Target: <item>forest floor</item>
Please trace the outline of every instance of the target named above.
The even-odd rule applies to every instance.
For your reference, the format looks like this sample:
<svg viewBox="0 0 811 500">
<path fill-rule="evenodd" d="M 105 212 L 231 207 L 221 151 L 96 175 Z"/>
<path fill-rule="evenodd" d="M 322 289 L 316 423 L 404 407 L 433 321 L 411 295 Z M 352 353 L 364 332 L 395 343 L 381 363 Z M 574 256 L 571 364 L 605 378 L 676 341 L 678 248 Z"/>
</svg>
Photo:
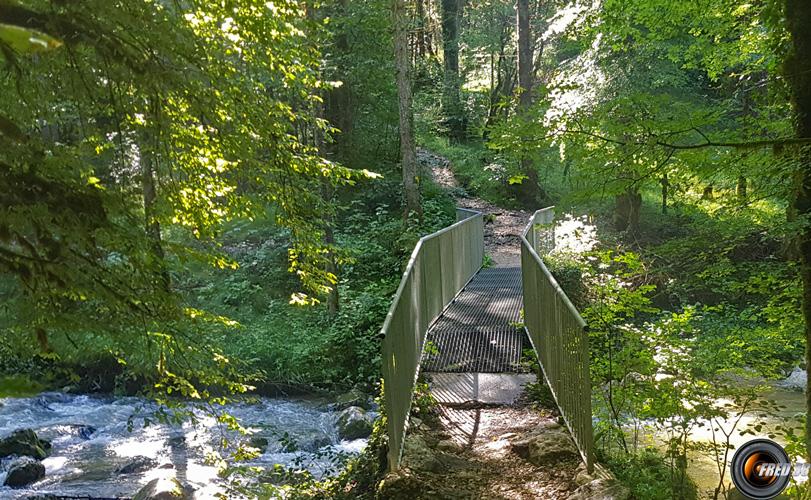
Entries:
<svg viewBox="0 0 811 500">
<path fill-rule="evenodd" d="M 421 419 L 413 418 L 403 457 L 404 470 L 388 480 L 384 489 L 386 498 L 424 498 L 561 499 L 590 497 L 573 494 L 578 487 L 594 479 L 585 475 L 579 457 L 566 429 L 559 424 L 555 409 L 534 407 L 523 397 L 511 405 L 473 405 L 455 406 L 439 405 L 430 418 Z M 458 196 L 458 206 L 475 209 L 485 214 L 485 250 L 497 267 L 520 267 L 520 243 L 519 236 L 530 216 L 528 212 L 504 209 L 475 197 L 464 196 L 451 170 L 448 160 L 420 148 L 418 159 L 425 175 L 432 174 L 435 181 Z"/>
</svg>

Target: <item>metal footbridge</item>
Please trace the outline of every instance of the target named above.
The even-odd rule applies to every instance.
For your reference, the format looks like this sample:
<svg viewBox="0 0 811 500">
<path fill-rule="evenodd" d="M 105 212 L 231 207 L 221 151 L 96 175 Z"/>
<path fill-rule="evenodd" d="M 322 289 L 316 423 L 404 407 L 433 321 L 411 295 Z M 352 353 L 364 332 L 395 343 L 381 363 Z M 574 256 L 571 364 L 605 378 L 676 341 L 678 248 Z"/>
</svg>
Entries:
<svg viewBox="0 0 811 500">
<path fill-rule="evenodd" d="M 457 223 L 420 239 L 410 258 L 382 329 L 384 390 L 389 442 L 388 461 L 390 470 L 399 469 L 415 383 L 421 371 L 440 376 L 455 374 L 501 374 L 526 372 L 526 363 L 521 362 L 524 349 L 532 346 L 537 356 L 545 379 L 588 469 L 593 467 L 593 449 L 588 339 L 585 323 L 546 267 L 541 258 L 554 247 L 554 212 L 551 207 L 534 213 L 521 236 L 521 267 L 482 268 L 484 257 L 484 219 L 480 212 L 457 208 Z"/>
</svg>

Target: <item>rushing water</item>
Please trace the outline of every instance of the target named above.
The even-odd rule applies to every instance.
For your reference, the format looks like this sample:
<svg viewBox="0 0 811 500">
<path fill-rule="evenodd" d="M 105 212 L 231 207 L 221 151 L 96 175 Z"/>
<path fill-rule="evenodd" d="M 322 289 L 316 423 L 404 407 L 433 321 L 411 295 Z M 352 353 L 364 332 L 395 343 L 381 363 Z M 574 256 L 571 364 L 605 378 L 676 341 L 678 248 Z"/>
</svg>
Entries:
<svg viewBox="0 0 811 500">
<path fill-rule="evenodd" d="M 745 415 L 737 426 L 737 430 L 742 430 L 758 422 L 765 423 L 764 427 L 753 435 L 742 435 L 738 432 L 733 433 L 730 439 L 730 444 L 736 449 L 752 439 L 766 437 L 778 425 L 785 425 L 794 422 L 799 426 L 800 420 L 798 416 L 805 413 L 805 396 L 802 392 L 793 391 L 779 386 L 761 396 L 778 404 L 783 407 L 775 415 L 765 418 L 756 418 L 750 415 Z M 708 453 L 700 452 L 691 452 L 688 467 L 688 472 L 696 484 L 700 492 L 706 494 L 711 491 L 718 485 L 719 475 L 716 463 Z M 713 439 L 709 424 L 691 432 L 690 439 L 694 442 L 711 443 Z M 733 413 L 730 419 L 722 422 L 723 428 L 732 429 L 732 421 L 738 416 Z M 779 434 L 774 440 L 782 443 Z M 719 442 L 723 442 L 723 436 L 718 436 Z M 727 484 L 731 483 L 727 472 Z M 733 450 L 728 457 L 731 461 Z"/>
<path fill-rule="evenodd" d="M 198 410 L 195 424 L 187 419 L 181 424 L 154 423 L 157 406 L 147 400 L 131 397 L 119 398 L 48 393 L 30 398 L 0 398 L 0 437 L 21 428 L 33 428 L 41 438 L 52 441 L 52 454 L 42 462 L 46 468 L 46 477 L 28 488 L 13 490 L 0 486 L 0 498 L 25 498 L 34 494 L 50 494 L 101 497 L 130 497 L 153 478 L 165 476 L 175 477 L 194 488 L 196 498 L 211 498 L 221 487 L 214 467 L 205 462 L 206 453 L 218 449 L 223 432 L 233 441 L 248 439 L 217 426 L 215 417 Z M 328 450 L 357 454 L 365 445 L 365 440 L 339 441 L 336 428 L 337 415 L 313 401 L 260 398 L 254 403 L 233 403 L 223 409 L 235 417 L 256 436 L 269 439 L 267 451 L 246 464 L 266 467 L 301 464 L 318 476 L 330 467 Z M 139 473 L 121 474 L 116 470 L 136 460 L 142 460 L 139 456 L 154 460 L 154 465 Z M 277 438 L 286 432 L 302 451 L 288 452 Z M 0 485 L 5 480 L 7 460 L 0 468 Z"/>
</svg>

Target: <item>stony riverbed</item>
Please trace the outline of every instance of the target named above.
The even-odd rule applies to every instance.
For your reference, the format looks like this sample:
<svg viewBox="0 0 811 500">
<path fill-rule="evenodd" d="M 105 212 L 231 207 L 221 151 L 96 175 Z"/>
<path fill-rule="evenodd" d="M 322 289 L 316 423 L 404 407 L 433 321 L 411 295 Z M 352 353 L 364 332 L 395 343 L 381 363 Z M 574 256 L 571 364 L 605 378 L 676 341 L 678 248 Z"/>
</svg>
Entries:
<svg viewBox="0 0 811 500">
<path fill-rule="evenodd" d="M 161 477 L 172 477 L 187 485 L 195 498 L 210 498 L 222 488 L 216 469 L 205 457 L 212 451 L 221 451 L 221 438 L 226 437 L 232 443 L 249 443 L 260 449 L 262 454 L 246 463 L 271 469 L 275 464 L 306 469 L 316 475 L 330 474 L 335 467 L 336 456 L 357 454 L 365 447 L 366 439 L 342 439 L 338 424 L 339 409 L 320 400 L 259 398 L 252 402 L 234 403 L 216 409 L 234 415 L 252 433 L 246 436 L 224 429 L 210 412 L 185 406 L 195 417 L 176 422 L 162 421 L 158 406 L 148 400 L 132 397 L 119 398 L 57 393 L 45 393 L 34 397 L 0 399 L 0 438 L 18 429 L 31 429 L 51 446 L 48 456 L 40 461 L 46 471 L 43 478 L 26 487 L 18 488 L 0 487 L 0 498 L 28 498 L 46 494 L 111 498 L 132 496 L 150 480 Z M 13 459 L 7 458 L 0 463 L 0 485 L 4 484 Z"/>
</svg>

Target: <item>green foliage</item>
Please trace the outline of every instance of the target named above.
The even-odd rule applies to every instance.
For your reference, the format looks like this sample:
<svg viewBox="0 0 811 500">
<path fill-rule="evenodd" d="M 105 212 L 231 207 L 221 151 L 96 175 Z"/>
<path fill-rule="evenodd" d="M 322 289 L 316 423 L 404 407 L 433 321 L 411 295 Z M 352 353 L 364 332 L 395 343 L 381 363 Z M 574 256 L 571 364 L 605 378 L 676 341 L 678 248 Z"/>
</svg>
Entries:
<svg viewBox="0 0 811 500">
<path fill-rule="evenodd" d="M 2 291 L 16 307 L 4 329 L 11 342 L 35 352 L 34 337 L 44 355 L 67 364 L 89 358 L 112 359 L 134 373 L 146 374 L 153 389 L 203 398 L 193 383 L 243 391 L 238 371 L 215 342 L 234 324 L 229 319 L 194 308 L 182 290 L 172 287 L 170 282 L 203 264 L 220 270 L 234 266 L 233 260 L 216 249 L 226 221 L 264 216 L 270 206 L 276 223 L 289 230 L 284 265 L 296 274 L 296 288 L 321 295 L 333 279 L 326 270 L 323 218 L 333 211 L 320 194 L 319 186 L 347 186 L 371 174 L 348 169 L 322 158 L 311 137 L 329 135 L 328 124 L 318 116 L 319 93 L 326 87 L 320 77 L 321 53 L 312 41 L 324 29 L 295 2 L 186 5 L 139 1 L 125 4 L 90 0 L 53 5 L 37 1 L 4 3 L 3 14 L 19 19 L 22 29 L 42 31 L 28 41 L 58 47 L 31 58 L 17 28 L 3 26 L 0 80 L 0 198 L 0 272 L 16 284 Z M 261 289 L 255 281 L 231 281 L 224 292 L 228 303 L 245 303 Z"/>
<path fill-rule="evenodd" d="M 614 473 L 618 480 L 630 488 L 632 498 L 643 500 L 659 500 L 665 498 L 681 498 L 688 499 L 698 497 L 694 486 L 688 485 L 684 490 L 674 491 L 671 481 L 672 477 L 672 471 L 665 459 L 656 449 L 647 449 L 636 455 L 607 455 L 600 457 Z"/>
</svg>

